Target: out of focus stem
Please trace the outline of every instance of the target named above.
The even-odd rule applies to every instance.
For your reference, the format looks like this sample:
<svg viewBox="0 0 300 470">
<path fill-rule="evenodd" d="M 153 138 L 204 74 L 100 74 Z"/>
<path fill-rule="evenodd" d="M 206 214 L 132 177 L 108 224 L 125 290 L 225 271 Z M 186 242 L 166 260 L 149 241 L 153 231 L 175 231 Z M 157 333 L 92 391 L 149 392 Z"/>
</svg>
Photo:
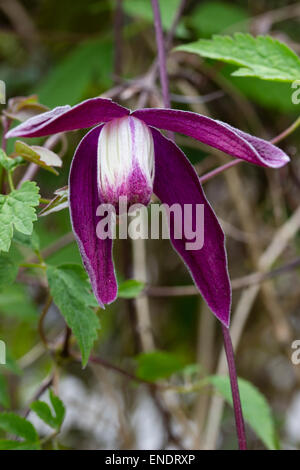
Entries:
<svg viewBox="0 0 300 470">
<path fill-rule="evenodd" d="M 166 66 L 166 56 L 162 25 L 160 11 L 159 7 L 158 0 L 151 0 L 153 12 L 154 19 L 154 23 L 156 39 L 158 54 L 159 67 L 160 79 L 162 91 L 163 102 L 165 108 L 171 108 L 170 101 L 169 88 L 169 84 Z"/>
</svg>

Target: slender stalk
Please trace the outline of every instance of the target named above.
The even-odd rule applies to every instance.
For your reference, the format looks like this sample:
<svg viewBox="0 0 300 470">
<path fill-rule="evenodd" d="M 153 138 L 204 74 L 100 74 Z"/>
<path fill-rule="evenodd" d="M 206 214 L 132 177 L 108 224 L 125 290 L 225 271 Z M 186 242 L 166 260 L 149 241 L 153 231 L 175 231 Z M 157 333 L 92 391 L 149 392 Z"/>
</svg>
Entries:
<svg viewBox="0 0 300 470">
<path fill-rule="evenodd" d="M 279 142 L 290 135 L 292 133 L 300 126 L 300 117 L 298 117 L 294 123 L 281 133 L 277 136 L 273 138 L 270 142 L 273 144 L 275 144 Z"/>
<path fill-rule="evenodd" d="M 46 269 L 46 265 L 41 263 L 40 264 L 36 263 L 22 263 L 21 262 L 20 267 L 27 268 L 35 268 Z"/>
<path fill-rule="evenodd" d="M 122 70 L 122 33 L 123 17 L 122 0 L 116 0 L 116 7 L 114 17 L 114 41 L 115 45 L 114 50 L 115 50 L 114 61 L 114 79 L 115 83 L 119 83 Z"/>
<path fill-rule="evenodd" d="M 8 171 L 7 174 L 8 181 L 9 185 L 10 191 L 13 191 L 15 189 L 13 180 L 11 171 Z"/>
<path fill-rule="evenodd" d="M 235 159 L 225 164 L 220 166 L 209 172 L 200 177 L 199 178 L 200 183 L 203 183 L 212 178 L 243 161 L 239 159 Z"/>
<path fill-rule="evenodd" d="M 227 361 L 230 379 L 231 388 L 232 392 L 233 404 L 235 417 L 236 427 L 238 437 L 239 447 L 240 450 L 247 450 L 247 445 L 246 438 L 244 421 L 241 404 L 236 370 L 233 348 L 229 331 L 229 329 L 223 325 L 222 326 L 223 335 L 224 341 L 224 345 Z"/>
<path fill-rule="evenodd" d="M 158 54 L 159 67 L 160 79 L 161 84 L 164 107 L 169 108 L 171 107 L 170 102 L 169 88 L 169 84 L 166 66 L 166 57 L 164 41 L 161 19 L 159 5 L 157 0 L 151 0 L 154 18 L 154 23 Z"/>
</svg>

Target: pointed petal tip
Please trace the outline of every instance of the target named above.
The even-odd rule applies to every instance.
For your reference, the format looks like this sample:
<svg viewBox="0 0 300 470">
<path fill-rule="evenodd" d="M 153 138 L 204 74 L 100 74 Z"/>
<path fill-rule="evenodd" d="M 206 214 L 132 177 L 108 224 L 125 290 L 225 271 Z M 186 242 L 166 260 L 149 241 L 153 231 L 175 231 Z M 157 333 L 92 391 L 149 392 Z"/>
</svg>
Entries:
<svg viewBox="0 0 300 470">
<path fill-rule="evenodd" d="M 187 267 L 196 286 L 212 312 L 224 325 L 228 328 L 231 308 L 231 289 L 228 271 L 227 258 L 224 242 L 224 233 L 207 199 L 199 182 L 199 178 L 191 164 L 181 150 L 172 142 L 155 129 L 151 128 L 153 134 L 155 147 L 155 169 L 154 192 L 162 203 L 166 203 L 170 207 L 175 203 L 182 207 L 186 204 L 193 205 L 199 204 L 204 206 L 205 213 L 204 232 L 204 243 L 201 248 L 187 250 L 186 245 L 187 237 L 174 237 L 174 223 L 169 219 L 171 241 L 173 246 Z"/>
<path fill-rule="evenodd" d="M 129 114 L 129 110 L 121 106 L 107 98 L 95 97 L 84 101 L 72 107 L 68 105 L 63 106 L 59 106 L 51 110 L 33 117 L 25 121 L 9 131 L 6 135 L 7 138 L 20 137 L 39 137 L 79 129 L 89 128 L 103 122 L 107 122 L 115 118 L 122 117 Z"/>
<path fill-rule="evenodd" d="M 98 126 L 90 131 L 81 141 L 76 150 L 71 166 L 69 177 L 70 213 L 72 227 L 81 255 L 86 270 L 89 276 L 94 294 L 101 308 L 104 308 L 104 304 L 108 304 L 114 301 L 117 295 L 117 286 L 112 255 L 112 238 L 102 239 L 98 238 L 96 228 L 99 221 L 97 214 L 97 209 L 100 202 L 99 198 L 97 182 L 97 148 L 99 135 L 103 126 Z M 89 187 L 89 191 L 85 190 Z"/>
<path fill-rule="evenodd" d="M 222 151 L 232 156 L 260 166 L 275 168 L 279 168 L 285 165 L 289 162 L 289 158 L 284 151 L 277 147 L 272 143 L 244 132 L 226 123 L 195 113 L 188 111 L 154 108 L 156 109 L 146 108 L 132 112 L 134 116 L 142 120 L 147 124 L 153 127 L 180 133 L 196 139 L 205 144 Z"/>
</svg>

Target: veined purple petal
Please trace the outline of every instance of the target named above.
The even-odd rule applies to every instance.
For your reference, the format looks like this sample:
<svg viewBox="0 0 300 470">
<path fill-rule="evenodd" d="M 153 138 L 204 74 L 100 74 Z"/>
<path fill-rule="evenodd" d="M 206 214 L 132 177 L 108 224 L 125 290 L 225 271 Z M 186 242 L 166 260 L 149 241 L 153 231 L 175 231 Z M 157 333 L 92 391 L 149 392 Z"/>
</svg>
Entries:
<svg viewBox="0 0 300 470">
<path fill-rule="evenodd" d="M 181 133 L 194 138 L 208 145 L 218 149 L 230 155 L 257 165 L 268 167 L 279 168 L 288 163 L 290 159 L 281 149 L 262 139 L 252 136 L 233 127 L 223 122 L 214 120 L 208 117 L 191 112 L 167 109 L 142 109 L 134 112 L 133 115 L 148 124 L 154 127 Z"/>
<path fill-rule="evenodd" d="M 170 206 L 177 202 L 183 208 L 184 204 L 191 204 L 195 210 L 196 204 L 204 205 L 204 244 L 201 249 L 187 250 L 186 243 L 190 241 L 184 235 L 181 239 L 174 239 L 174 219 L 170 217 L 170 235 L 173 246 L 188 267 L 195 283 L 211 310 L 224 325 L 228 326 L 230 317 L 231 299 L 231 290 L 227 266 L 227 258 L 224 243 L 225 237 L 216 217 L 204 194 L 197 175 L 194 169 L 184 154 L 174 143 L 162 136 L 160 132 L 152 128 L 155 152 L 155 169 L 154 192 L 162 202 Z"/>
<path fill-rule="evenodd" d="M 100 218 L 96 216 L 97 207 L 100 203 L 97 184 L 97 145 L 102 126 L 98 126 L 90 131 L 81 141 L 76 150 L 71 166 L 69 179 L 70 203 L 70 212 L 73 229 L 80 251 L 84 265 L 90 278 L 95 296 L 101 306 L 113 302 L 117 294 L 117 286 L 112 257 L 112 240 L 109 238 L 103 240 L 97 237 L 96 228 Z"/>
<path fill-rule="evenodd" d="M 115 118 L 122 117 L 129 114 L 129 110 L 115 103 L 109 99 L 99 98 L 92 98 L 72 107 L 68 105 L 55 108 L 52 110 L 33 117 L 11 130 L 6 135 L 7 138 L 16 137 L 38 137 L 77 129 L 86 128 L 99 124 L 103 122 L 107 122 Z"/>
</svg>

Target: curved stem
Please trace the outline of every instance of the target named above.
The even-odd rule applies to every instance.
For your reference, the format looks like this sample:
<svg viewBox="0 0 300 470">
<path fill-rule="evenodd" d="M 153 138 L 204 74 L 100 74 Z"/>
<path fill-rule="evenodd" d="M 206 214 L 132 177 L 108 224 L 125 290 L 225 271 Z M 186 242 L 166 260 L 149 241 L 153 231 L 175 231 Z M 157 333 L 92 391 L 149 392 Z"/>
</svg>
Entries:
<svg viewBox="0 0 300 470">
<path fill-rule="evenodd" d="M 209 172 L 200 177 L 199 178 L 200 183 L 206 182 L 208 180 L 214 177 L 230 168 L 243 161 L 244 160 L 239 159 L 235 159 L 231 161 L 221 166 L 220 166 Z"/>
<path fill-rule="evenodd" d="M 244 421 L 241 404 L 239 391 L 237 377 L 233 348 L 229 331 L 229 329 L 223 325 L 222 326 L 223 335 L 224 341 L 224 346 L 227 360 L 231 386 L 235 419 L 239 445 L 239 450 L 247 450 L 247 445 L 246 438 Z"/>
<path fill-rule="evenodd" d="M 298 117 L 295 122 L 281 133 L 273 138 L 270 142 L 273 144 L 275 144 L 279 142 L 287 137 L 297 129 L 300 125 L 300 117 Z"/>
</svg>

